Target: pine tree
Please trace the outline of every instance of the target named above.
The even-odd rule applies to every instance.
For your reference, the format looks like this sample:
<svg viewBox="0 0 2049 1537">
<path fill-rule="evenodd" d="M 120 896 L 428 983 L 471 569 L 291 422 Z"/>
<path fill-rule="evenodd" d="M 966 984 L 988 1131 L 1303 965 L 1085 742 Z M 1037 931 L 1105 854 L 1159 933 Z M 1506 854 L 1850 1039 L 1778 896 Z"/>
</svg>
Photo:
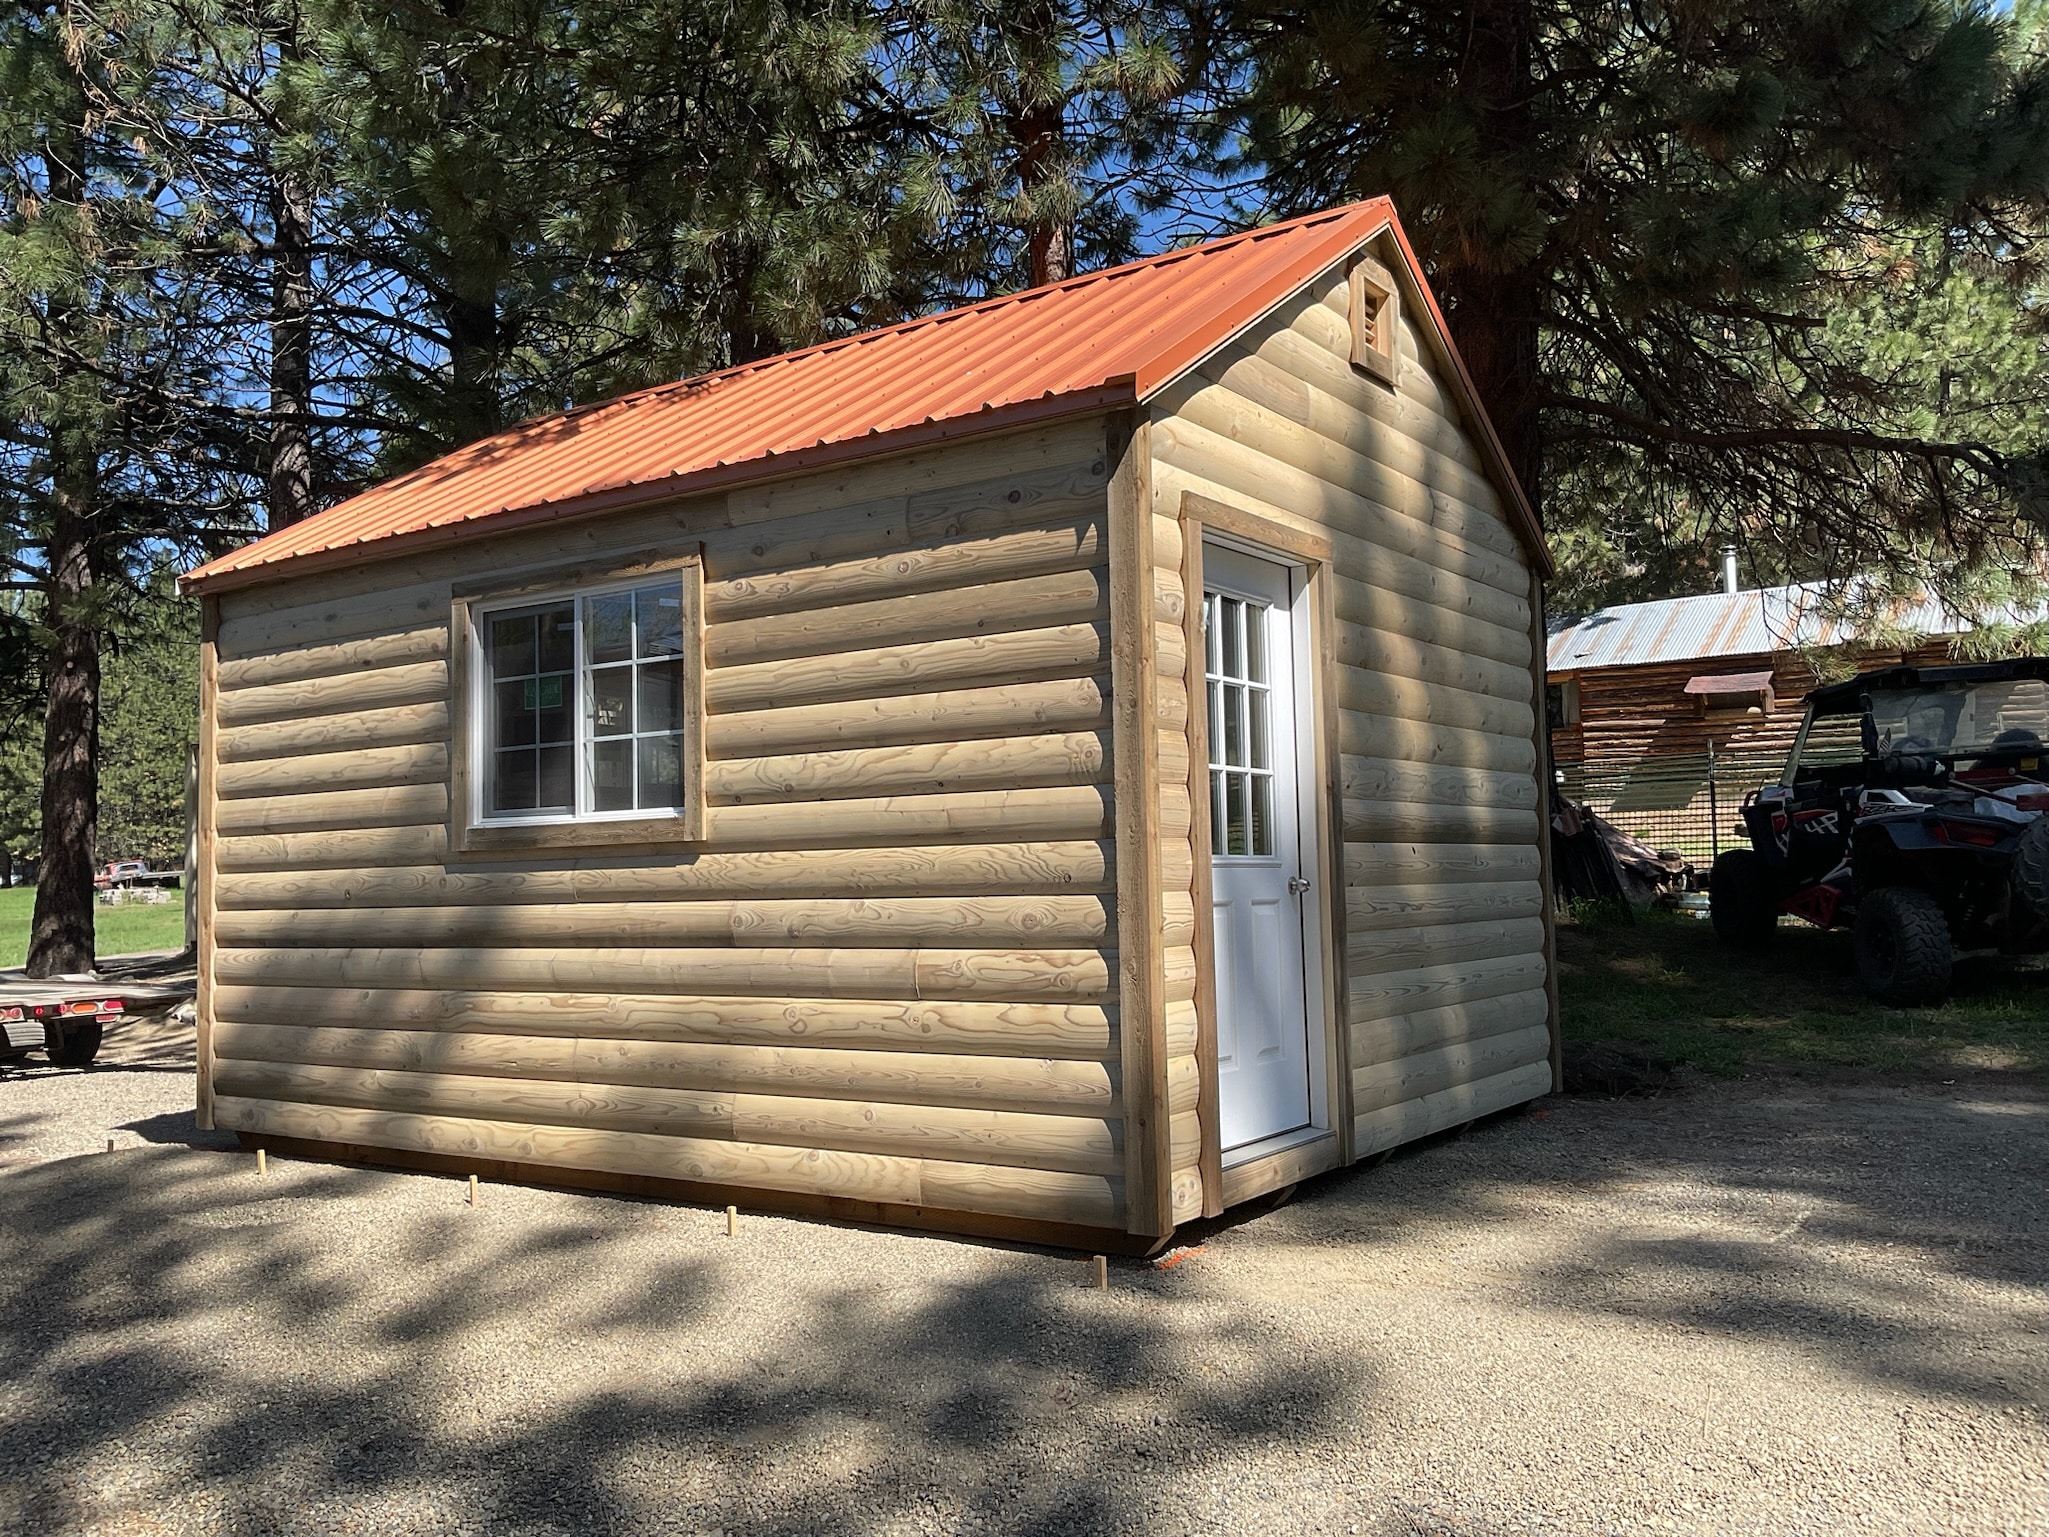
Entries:
<svg viewBox="0 0 2049 1537">
<path fill-rule="evenodd" d="M 0 510 L 7 534 L 8 586 L 35 597 L 32 622 L 45 701 L 40 805 L 41 875 L 29 948 L 30 974 L 91 970 L 94 960 L 92 875 L 98 814 L 102 646 L 151 550 L 184 543 L 221 504 L 218 394 L 188 253 L 215 241 L 205 202 L 177 192 L 184 134 L 168 59 L 181 36 L 166 8 L 143 1 L 94 7 L 60 1 L 12 7 L 0 17 Z"/>
<path fill-rule="evenodd" d="M 1225 0 L 1219 71 L 1251 74 L 1240 120 L 1280 212 L 1391 192 L 1447 306 L 1450 325 L 1518 472 L 1559 530 L 1585 529 L 1625 495 L 1668 521 L 1744 542 L 1761 574 L 1838 574 L 1850 568 L 1931 569 L 1964 586 L 2036 545 L 2045 518 L 2043 441 L 2016 418 L 1973 420 L 1929 410 L 1927 371 L 1891 372 L 1877 354 L 1849 345 L 1838 319 L 1895 276 L 1892 252 L 1922 236 L 1936 237 L 1935 268 L 1976 272 L 2009 324 L 2030 325 L 2026 299 L 2049 195 L 2049 69 L 2015 22 L 1969 0 L 1722 0 L 1621 6 L 1606 0 L 1327 0 L 1313 5 Z"/>
<path fill-rule="evenodd" d="M 1081 271 L 1129 259 L 1147 242 L 1146 220 L 1175 205 L 1202 147 L 1188 136 L 1186 41 L 1167 8 L 1124 0 L 1037 0 L 1006 6 L 983 0 L 905 0 L 890 11 L 885 37 L 886 76 L 916 127 L 902 171 L 905 209 L 922 223 L 918 244 L 906 255 L 901 283 L 914 308 L 1055 282 Z"/>
</svg>

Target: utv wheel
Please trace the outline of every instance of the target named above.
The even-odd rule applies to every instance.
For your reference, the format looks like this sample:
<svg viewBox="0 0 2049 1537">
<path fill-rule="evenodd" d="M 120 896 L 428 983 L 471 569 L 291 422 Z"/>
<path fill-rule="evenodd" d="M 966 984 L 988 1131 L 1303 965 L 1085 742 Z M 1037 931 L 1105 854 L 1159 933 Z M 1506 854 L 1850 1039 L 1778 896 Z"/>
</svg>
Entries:
<svg viewBox="0 0 2049 1537">
<path fill-rule="evenodd" d="M 54 1022 L 46 1026 L 45 1054 L 52 1065 L 63 1067 L 84 1067 L 93 1061 L 102 1042 L 103 1028 L 99 1019 L 87 1017 L 70 1021 Z"/>
<path fill-rule="evenodd" d="M 2013 896 L 2024 909 L 2040 922 L 2049 923 L 2049 814 L 2044 814 L 2022 832 L 2012 859 L 2010 879 Z"/>
<path fill-rule="evenodd" d="M 1860 900 L 1855 930 L 1855 949 L 1860 980 L 1873 998 L 1890 1005 L 1904 1007 L 1940 1003 L 1950 987 L 1954 948 L 1942 907 L 1926 893 L 1908 886 L 1881 888 Z"/>
<path fill-rule="evenodd" d="M 1775 884 L 1762 858 L 1752 849 L 1735 849 L 1724 852 L 1715 860 L 1710 877 L 1710 918 L 1716 933 L 1724 942 L 1745 947 L 1760 947 L 1771 940 L 1776 931 L 1779 907 Z"/>
</svg>

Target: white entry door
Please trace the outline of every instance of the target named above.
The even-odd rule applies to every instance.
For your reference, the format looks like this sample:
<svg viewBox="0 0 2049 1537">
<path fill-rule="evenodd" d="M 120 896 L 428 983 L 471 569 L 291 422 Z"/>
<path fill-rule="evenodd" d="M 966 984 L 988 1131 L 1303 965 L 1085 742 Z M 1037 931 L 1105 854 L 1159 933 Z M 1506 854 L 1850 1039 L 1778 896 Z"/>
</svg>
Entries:
<svg viewBox="0 0 2049 1537">
<path fill-rule="evenodd" d="M 1298 725 L 1307 712 L 1298 666 L 1293 611 L 1298 579 L 1291 568 L 1211 544 L 1204 548 L 1206 634 L 1220 1133 L 1226 1151 L 1310 1125 L 1312 1112 L 1304 927 L 1308 898 Z"/>
</svg>

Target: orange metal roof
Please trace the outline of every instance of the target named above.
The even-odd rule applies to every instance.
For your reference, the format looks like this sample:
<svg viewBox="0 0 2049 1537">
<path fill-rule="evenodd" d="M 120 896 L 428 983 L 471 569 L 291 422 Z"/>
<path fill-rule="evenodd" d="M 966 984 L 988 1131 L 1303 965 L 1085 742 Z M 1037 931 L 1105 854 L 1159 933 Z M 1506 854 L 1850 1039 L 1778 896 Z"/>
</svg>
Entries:
<svg viewBox="0 0 2049 1537">
<path fill-rule="evenodd" d="M 203 565 L 186 576 L 187 590 L 204 591 L 462 537 L 472 525 L 489 519 L 492 530 L 769 477 L 816 465 L 1144 400 L 1334 262 L 1391 226 L 1469 401 L 1472 389 L 1388 200 L 1381 198 L 1223 239 L 513 426 Z M 1475 402 L 1474 414 L 1508 495 L 1534 537 L 1536 525 Z"/>
</svg>

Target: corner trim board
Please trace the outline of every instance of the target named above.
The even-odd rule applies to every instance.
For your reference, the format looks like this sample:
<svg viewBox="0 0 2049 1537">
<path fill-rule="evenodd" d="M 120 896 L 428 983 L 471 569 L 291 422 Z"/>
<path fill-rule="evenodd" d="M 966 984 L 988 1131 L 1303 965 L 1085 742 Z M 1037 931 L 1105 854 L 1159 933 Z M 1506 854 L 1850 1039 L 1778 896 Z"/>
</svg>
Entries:
<svg viewBox="0 0 2049 1537">
<path fill-rule="evenodd" d="M 1108 500 L 1111 603 L 1113 762 L 1117 848 L 1118 1008 L 1125 1104 L 1127 1229 L 1136 1235 L 1165 1236 L 1172 1232 L 1170 1119 L 1167 1115 L 1162 897 L 1158 867 L 1160 786 L 1155 749 L 1157 666 L 1152 590 L 1152 521 L 1149 422 L 1135 414 L 1111 418 L 1106 427 L 1106 452 L 1114 466 Z"/>
</svg>

